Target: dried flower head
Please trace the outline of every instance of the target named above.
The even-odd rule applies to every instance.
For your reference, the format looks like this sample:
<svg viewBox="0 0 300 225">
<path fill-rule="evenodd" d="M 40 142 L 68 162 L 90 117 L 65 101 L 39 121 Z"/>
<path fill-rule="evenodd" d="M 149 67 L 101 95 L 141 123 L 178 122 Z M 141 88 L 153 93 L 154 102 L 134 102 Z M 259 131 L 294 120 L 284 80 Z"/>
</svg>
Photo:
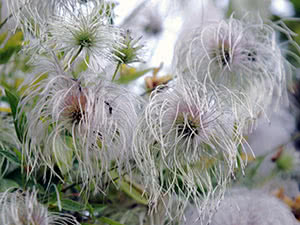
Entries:
<svg viewBox="0 0 300 225">
<path fill-rule="evenodd" d="M 146 108 L 144 121 L 141 121 L 140 126 L 137 130 L 135 141 L 135 157 L 140 170 L 145 176 L 145 182 L 151 193 L 154 201 L 156 201 L 160 194 L 172 194 L 176 193 L 185 196 L 185 199 L 191 197 L 200 210 L 203 210 L 210 205 L 209 200 L 213 194 L 221 198 L 225 186 L 237 165 L 237 159 L 239 158 L 238 145 L 242 143 L 242 138 L 239 132 L 238 124 L 234 124 L 234 117 L 230 109 L 221 99 L 221 94 L 206 91 L 205 87 L 197 83 L 187 82 L 177 84 L 175 87 L 165 90 L 158 89 L 152 93 L 149 104 Z"/>
<path fill-rule="evenodd" d="M 104 0 L 91 0 L 87 1 L 75 0 L 68 0 L 64 1 L 58 0 L 41 1 L 35 0 L 15 0 L 9 1 L 9 7 L 12 14 L 17 21 L 17 26 L 22 29 L 24 36 L 24 43 L 23 50 L 30 51 L 33 60 L 37 52 L 40 55 L 52 51 L 55 47 L 59 54 L 64 56 L 66 66 L 69 66 L 80 54 L 88 64 L 96 70 L 105 65 L 105 62 L 98 62 L 104 60 L 108 61 L 113 57 L 111 53 L 113 44 L 118 45 L 117 41 L 119 38 L 118 29 L 113 27 L 109 24 L 112 18 L 112 4 L 108 3 Z"/>
<path fill-rule="evenodd" d="M 141 109 L 142 101 L 136 96 L 121 88 L 120 87 L 107 82 L 102 81 L 97 83 L 95 87 L 89 92 L 88 101 L 91 108 L 87 110 L 86 121 L 88 128 L 86 133 L 83 139 L 87 139 L 78 155 L 81 155 L 79 164 L 82 171 L 86 171 L 89 175 L 86 179 L 86 184 L 94 183 L 101 187 L 107 183 L 107 178 L 113 178 L 112 174 L 116 172 L 121 176 L 125 174 L 131 174 L 131 170 L 133 165 L 132 146 L 132 140 L 134 131 L 138 118 L 138 114 Z"/>
<path fill-rule="evenodd" d="M 54 174 L 59 176 L 54 170 L 55 164 L 59 167 L 61 174 L 66 175 L 71 179 L 80 179 L 87 189 L 93 184 L 97 191 L 101 189 L 108 182 L 111 177 L 111 172 L 125 173 L 130 170 L 131 160 L 132 135 L 137 119 L 138 108 L 141 104 L 138 98 L 119 87 L 107 82 L 101 81 L 90 85 L 83 80 L 75 80 L 63 75 L 53 78 L 44 80 L 37 89 L 23 99 L 20 106 L 25 107 L 21 110 L 26 111 L 26 105 L 30 105 L 33 107 L 31 111 L 27 113 L 28 125 L 26 131 L 26 136 L 24 146 L 24 152 L 27 163 L 31 168 L 38 168 L 42 166 L 50 168 Z M 77 167 L 77 171 L 72 169 Z"/>
<path fill-rule="evenodd" d="M 57 0 L 42 1 L 36 0 L 13 0 L 11 1 L 7 1 L 9 10 L 13 16 L 16 21 L 16 28 L 21 28 L 25 36 L 25 41 L 31 40 L 35 37 L 41 40 L 45 37 L 47 29 L 47 25 L 53 15 L 62 15 L 73 11 L 80 6 L 81 0 L 67 0 L 65 1 Z"/>
<path fill-rule="evenodd" d="M 115 59 L 120 60 L 117 56 L 112 53 L 122 47 L 121 41 L 122 43 L 121 29 L 114 27 L 110 24 L 110 18 L 107 14 L 107 8 L 110 8 L 109 4 L 103 3 L 104 4 L 99 4 L 93 7 L 86 8 L 85 10 L 79 8 L 79 13 L 73 12 L 68 15 L 57 15 L 49 24 L 49 32 L 51 35 L 47 43 L 48 46 L 53 46 L 55 50 L 63 55 L 65 63 L 70 67 L 73 62 L 77 57 L 81 57 L 92 70 L 98 72 L 104 69 L 108 63 L 112 63 Z"/>
<path fill-rule="evenodd" d="M 3 225 L 50 225 L 59 224 L 63 225 L 72 224 L 79 224 L 71 215 L 56 213 L 52 213 L 48 211 L 46 207 L 39 203 L 37 199 L 37 191 L 28 192 L 30 191 L 23 192 L 21 191 L 16 191 L 12 193 L 8 191 L 0 193 L 0 223 Z"/>
<path fill-rule="evenodd" d="M 252 95 L 254 99 L 264 96 L 271 98 L 275 96 L 279 99 L 286 95 L 286 80 L 289 75 L 289 68 L 276 42 L 275 31 L 274 26 L 263 23 L 259 16 L 249 14 L 239 20 L 231 16 L 229 19 L 218 22 L 204 24 L 200 27 L 189 33 L 183 33 L 177 44 L 174 60 L 179 76 L 186 80 L 192 73 L 192 77 L 204 84 L 209 83 L 217 87 L 224 86 L 232 90 L 240 91 L 247 96 Z M 270 102 L 261 101 L 257 102 L 263 109 L 268 106 Z M 252 92 L 258 86 L 260 87 L 259 92 Z"/>
<path fill-rule="evenodd" d="M 28 167 L 33 169 L 37 167 L 46 166 L 53 168 L 55 160 L 59 166 L 62 162 L 67 169 L 64 173 L 71 169 L 72 163 L 72 138 L 84 133 L 84 128 L 82 124 L 84 123 L 84 113 L 86 109 L 86 98 L 87 92 L 81 88 L 80 82 L 72 79 L 64 75 L 58 75 L 55 77 L 51 77 L 32 85 L 26 92 L 24 97 L 20 103 L 20 112 L 26 112 L 30 108 L 31 110 L 26 114 L 27 118 L 26 137 L 24 138 L 23 151 Z"/>
</svg>

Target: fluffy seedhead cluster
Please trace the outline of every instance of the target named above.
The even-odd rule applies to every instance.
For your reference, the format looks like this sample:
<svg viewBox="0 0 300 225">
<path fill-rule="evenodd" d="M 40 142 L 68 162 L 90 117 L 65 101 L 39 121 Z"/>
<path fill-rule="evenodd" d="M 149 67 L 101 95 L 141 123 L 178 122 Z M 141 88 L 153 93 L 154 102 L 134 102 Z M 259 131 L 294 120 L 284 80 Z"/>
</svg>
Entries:
<svg viewBox="0 0 300 225">
<path fill-rule="evenodd" d="M 66 69 L 70 69 L 72 64 L 79 59 L 84 61 L 89 68 L 95 72 L 103 72 L 105 67 L 114 64 L 118 57 L 114 52 L 122 46 L 123 37 L 121 34 L 123 30 L 112 25 L 112 3 L 100 0 L 86 1 L 77 0 L 59 1 L 52 1 L 42 2 L 34 0 L 16 0 L 8 2 L 10 10 L 17 20 L 17 27 L 21 27 L 24 35 L 25 43 L 23 50 L 30 54 L 33 62 L 42 55 L 54 53 L 60 57 Z"/>
<path fill-rule="evenodd" d="M 27 45 L 30 44 L 31 47 L 34 46 L 38 48 L 38 45 L 46 39 L 47 35 L 47 29 L 49 21 L 54 17 L 58 15 L 65 15 L 70 13 L 82 3 L 80 0 L 71 0 L 63 1 L 51 0 L 47 1 L 31 0 L 15 0 L 11 1 L 7 1 L 8 7 L 10 12 L 14 17 L 16 21 L 16 29 L 20 27 L 23 32 L 23 34 L 26 41 L 31 43 L 26 43 Z M 41 39 L 39 41 L 35 40 L 35 38 Z M 32 43 L 33 42 L 37 42 L 39 43 Z"/>
<path fill-rule="evenodd" d="M 178 41 L 174 58 L 174 62 L 178 76 L 184 79 L 194 79 L 199 81 L 204 84 L 208 83 L 213 85 L 217 88 L 224 86 L 237 93 L 244 102 L 244 97 L 242 93 L 252 102 L 251 107 L 256 109 L 256 115 L 264 111 L 271 103 L 274 96 L 279 100 L 286 95 L 285 89 L 286 81 L 290 75 L 290 71 L 287 68 L 286 62 L 276 42 L 276 31 L 273 25 L 264 23 L 259 16 L 250 14 L 240 19 L 235 19 L 232 15 L 229 19 L 205 24 L 191 32 L 182 32 L 182 38 Z"/>
<path fill-rule="evenodd" d="M 2 225 L 54 225 L 56 224 L 65 225 L 69 224 L 76 225 L 80 224 L 72 216 L 64 214 L 65 215 L 61 215 L 57 213 L 53 213 L 49 212 L 47 208 L 38 202 L 37 195 L 37 191 L 28 192 L 30 191 L 23 192 L 21 191 L 9 192 L 9 190 L 0 194 L 0 221 Z"/>
<path fill-rule="evenodd" d="M 266 109 L 274 102 L 276 107 L 278 102 L 286 97 L 286 80 L 290 75 L 291 67 L 284 58 L 276 42 L 274 25 L 265 24 L 260 18 L 253 15 L 248 15 L 241 19 L 230 18 L 219 22 L 205 24 L 193 30 L 184 30 L 177 43 L 173 62 L 174 72 L 177 76 L 174 86 L 162 87 L 153 92 L 146 107 L 144 120 L 140 122 L 135 137 L 135 159 L 144 177 L 144 182 L 150 191 L 152 202 L 158 202 L 161 196 L 170 195 L 166 204 L 169 209 L 173 209 L 173 202 L 169 200 L 173 195 L 182 196 L 184 200 L 181 206 L 176 202 L 181 211 L 189 200 L 196 205 L 200 223 L 205 224 L 204 216 L 209 211 L 209 217 L 219 203 L 223 196 L 226 184 L 233 177 L 236 167 L 244 168 L 240 155 L 247 144 L 243 137 L 254 128 L 255 122 L 259 116 L 267 115 Z"/>
<path fill-rule="evenodd" d="M 54 50 L 63 55 L 65 64 L 70 66 L 76 57 L 81 56 L 90 68 L 97 72 L 102 71 L 110 63 L 114 62 L 114 59 L 119 59 L 117 55 L 113 54 L 114 50 L 120 48 L 123 37 L 119 28 L 113 27 L 110 23 L 110 17 L 106 15 L 109 6 L 105 4 L 101 4 L 94 7 L 86 7 L 86 9 L 79 8 L 78 10 L 67 15 L 64 14 L 58 15 L 49 23 L 49 32 L 51 35 L 48 39 L 47 46 L 54 46 Z"/>
<path fill-rule="evenodd" d="M 163 204 L 168 219 L 176 217 L 181 218 L 188 203 L 193 203 L 196 207 L 201 223 L 215 211 L 223 197 L 227 183 L 235 176 L 235 171 L 239 169 L 243 170 L 246 162 L 242 160 L 241 154 L 247 144 L 244 139 L 245 131 L 251 130 L 256 119 L 264 113 L 273 100 L 282 99 L 286 92 L 285 83 L 290 71 L 290 66 L 284 59 L 275 38 L 275 31 L 272 25 L 265 24 L 257 17 L 248 15 L 241 19 L 231 18 L 219 22 L 203 24 L 195 29 L 183 32 L 177 43 L 173 64 L 175 79 L 174 83 L 158 87 L 153 91 L 145 108 L 141 99 L 113 82 L 121 65 L 140 61 L 140 39 L 132 38 L 130 32 L 125 32 L 113 24 L 113 4 L 98 0 L 92 1 L 69 0 L 65 1 L 27 1 L 15 0 L 10 2 L 10 7 L 25 35 L 25 49 L 31 50 L 37 65 L 50 64 L 44 67 L 43 75 L 28 85 L 19 103 L 16 118 L 27 117 L 22 139 L 22 159 L 28 176 L 45 170 L 44 177 L 46 181 L 49 170 L 63 182 L 76 182 L 82 186 L 84 190 L 105 192 L 107 184 L 125 177 L 135 181 L 131 183 L 142 188 L 142 196 L 148 200 L 152 212 L 158 210 L 157 206 Z M 20 202 L 18 197 L 7 197 L 11 194 L 0 196 L 0 206 L 6 202 Z M 139 75 L 138 71 L 116 82 L 120 83 Z M 162 28 L 157 26 L 157 32 L 153 27 L 148 31 L 157 34 Z M 116 66 L 115 73 L 111 76 L 112 65 Z M 112 81 L 104 80 L 105 76 L 112 77 Z"/>
<path fill-rule="evenodd" d="M 34 86 L 29 92 L 32 92 L 20 102 L 25 107 L 31 106 L 32 110 L 28 113 L 27 117 L 29 121 L 26 133 L 26 137 L 24 145 L 24 152 L 27 163 L 31 168 L 40 167 L 41 165 L 50 167 L 55 175 L 54 165 L 58 165 L 61 175 L 68 174 L 82 181 L 85 186 L 90 187 L 91 183 L 100 188 L 108 182 L 107 179 L 112 171 L 118 171 L 120 175 L 129 172 L 130 167 L 132 136 L 137 118 L 140 105 L 139 99 L 127 93 L 124 89 L 105 81 L 99 81 L 92 85 L 86 86 L 83 80 L 75 80 L 67 76 L 61 75 L 53 78 L 44 80 L 38 87 Z M 72 174 L 72 169 L 75 163 L 79 170 L 80 174 Z"/>
<path fill-rule="evenodd" d="M 239 124 L 235 123 L 234 115 L 225 100 L 225 93 L 209 92 L 199 83 L 183 82 L 185 83 L 176 83 L 174 87 L 153 92 L 145 111 L 145 119 L 141 121 L 136 131 L 135 144 L 135 158 L 145 177 L 145 182 L 151 193 L 154 202 L 161 197 L 162 194 L 171 196 L 178 192 L 187 201 L 190 197 L 198 207 L 200 211 L 210 207 L 210 201 L 212 197 L 212 193 L 215 193 L 214 198 L 221 198 L 226 185 L 238 164 L 239 156 L 239 146 L 242 149 L 243 138 L 238 128 Z M 171 209 L 173 202 L 167 201 Z"/>
</svg>

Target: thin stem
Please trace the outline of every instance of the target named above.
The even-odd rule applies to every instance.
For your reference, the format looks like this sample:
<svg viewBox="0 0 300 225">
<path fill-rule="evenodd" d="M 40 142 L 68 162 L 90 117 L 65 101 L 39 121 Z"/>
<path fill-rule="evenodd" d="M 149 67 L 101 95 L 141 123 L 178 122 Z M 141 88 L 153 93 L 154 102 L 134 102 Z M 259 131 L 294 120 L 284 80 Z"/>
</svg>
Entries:
<svg viewBox="0 0 300 225">
<path fill-rule="evenodd" d="M 12 18 L 13 14 L 11 13 L 10 15 L 6 17 L 4 21 L 0 24 L 0 29 L 5 25 L 10 18 Z M 18 10 L 21 10 L 21 6 L 20 9 Z"/>
<path fill-rule="evenodd" d="M 8 15 L 5 19 L 0 25 L 0 31 L 1 29 L 7 22 L 7 21 L 13 17 L 13 15 L 11 12 L 10 15 Z M 18 10 L 19 11 L 21 11 L 23 7 L 23 5 L 19 7 Z M 27 4 L 31 1 L 26 2 L 28 3 L 24 3 Z"/>
<path fill-rule="evenodd" d="M 121 61 L 120 63 L 119 61 L 116 67 L 115 71 L 112 78 L 112 80 L 113 82 L 119 69 L 121 65 Z"/>
<path fill-rule="evenodd" d="M 7 21 L 12 17 L 12 14 L 10 14 L 0 25 L 0 29 L 4 26 Z"/>
<path fill-rule="evenodd" d="M 77 185 L 79 185 L 83 183 L 83 181 L 78 181 L 78 182 L 71 184 L 62 189 L 61 192 L 63 193 L 70 189 L 71 189 Z"/>
<path fill-rule="evenodd" d="M 64 71 L 65 71 L 72 66 L 73 63 L 80 54 L 83 49 L 83 45 L 82 47 L 81 45 L 77 53 L 75 54 L 77 55 L 74 55 L 70 62 L 66 65 L 65 64 Z"/>
<path fill-rule="evenodd" d="M 228 6 L 228 8 L 226 14 L 226 18 L 228 18 L 232 15 L 233 11 L 233 5 L 232 0 L 230 0 Z"/>
</svg>

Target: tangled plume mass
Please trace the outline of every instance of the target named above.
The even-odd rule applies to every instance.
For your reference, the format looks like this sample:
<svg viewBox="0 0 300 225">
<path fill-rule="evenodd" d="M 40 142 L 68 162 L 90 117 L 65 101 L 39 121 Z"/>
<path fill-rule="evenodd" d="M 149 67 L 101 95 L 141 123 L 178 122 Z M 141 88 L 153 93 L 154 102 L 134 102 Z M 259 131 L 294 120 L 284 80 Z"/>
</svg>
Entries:
<svg viewBox="0 0 300 225">
<path fill-rule="evenodd" d="M 299 69 L 300 65 L 300 40 L 296 32 L 300 30 L 300 4 L 294 0 L 252 0 L 229 0 L 228 4 L 220 0 L 209 1 L 183 0 L 137 0 L 131 1 L 101 0 L 0 0 L 0 225 L 104 224 L 113 225 L 275 225 L 296 225 L 300 219 L 300 166 L 298 120 L 300 113 Z M 283 11 L 278 10 L 278 2 L 285 2 Z"/>
</svg>

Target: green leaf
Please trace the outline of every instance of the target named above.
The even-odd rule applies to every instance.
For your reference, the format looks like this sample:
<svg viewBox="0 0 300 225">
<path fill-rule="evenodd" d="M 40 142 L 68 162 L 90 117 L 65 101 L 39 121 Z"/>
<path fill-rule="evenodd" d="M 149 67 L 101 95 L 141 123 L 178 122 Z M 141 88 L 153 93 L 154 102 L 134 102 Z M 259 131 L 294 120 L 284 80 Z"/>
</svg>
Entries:
<svg viewBox="0 0 300 225">
<path fill-rule="evenodd" d="M 91 204 L 89 205 L 92 209 L 94 214 L 99 214 L 105 210 L 108 206 L 103 204 Z"/>
<path fill-rule="evenodd" d="M 4 157 L 10 161 L 10 162 L 15 163 L 19 165 L 21 164 L 21 163 L 19 159 L 16 155 L 11 152 L 7 150 L 0 149 L 0 155 L 4 156 Z"/>
<path fill-rule="evenodd" d="M 104 223 L 110 225 L 125 225 L 123 224 L 122 224 L 109 218 L 105 217 L 101 217 L 99 220 Z"/>
<path fill-rule="evenodd" d="M 19 97 L 11 92 L 7 89 L 5 89 L 5 93 L 6 95 L 11 108 L 12 114 L 14 121 L 15 128 L 17 135 L 17 136 L 21 143 L 22 141 L 23 143 L 23 139 L 25 132 L 25 126 L 27 122 L 27 119 L 25 113 L 23 113 L 20 115 L 18 115 L 18 109 Z"/>
<path fill-rule="evenodd" d="M 57 160 L 57 165 L 62 175 L 64 175 L 68 173 L 71 168 L 72 170 L 73 160 L 73 141 L 72 137 L 68 136 L 65 136 L 64 138 L 64 142 L 60 141 L 56 141 L 54 145 L 58 147 L 58 149 L 64 144 L 65 144 L 71 148 L 69 149 L 65 149 L 65 151 L 61 151 L 53 152 L 53 158 L 54 156 Z M 50 126 L 48 130 L 52 130 Z"/>
<path fill-rule="evenodd" d="M 20 186 L 24 187 L 25 185 L 24 181 L 25 182 L 26 182 L 24 178 L 24 175 L 21 168 L 19 167 L 16 168 L 10 172 L 6 174 L 5 175 L 5 179 L 12 180 L 18 184 Z M 1 184 L 1 180 L 0 182 Z"/>
<path fill-rule="evenodd" d="M 14 120 L 16 117 L 17 111 L 18 101 L 19 103 L 19 98 L 14 94 L 7 89 L 6 88 L 5 93 L 6 95 L 11 108 L 12 113 Z"/>
<path fill-rule="evenodd" d="M 7 63 L 13 54 L 21 49 L 22 45 L 23 35 L 21 31 L 20 31 L 16 33 L 11 37 L 10 37 L 4 47 L 0 49 L 0 64 L 4 64 Z"/>
<path fill-rule="evenodd" d="M 15 181 L 8 179 L 0 179 L 0 192 L 4 192 L 11 188 L 19 188 L 20 186 Z"/>
<path fill-rule="evenodd" d="M 88 59 L 84 60 L 83 60 L 77 64 L 75 70 L 73 72 L 73 76 L 76 78 L 78 78 L 80 73 L 81 73 L 87 70 L 88 68 L 88 67 L 87 63 L 86 63 Z"/>
<path fill-rule="evenodd" d="M 153 70 L 153 68 L 148 68 L 150 69 L 147 69 L 139 71 L 133 70 L 128 73 L 125 74 L 120 76 L 120 77 L 116 82 L 120 84 L 127 84 L 134 80 L 135 80 L 149 72 Z M 121 69 L 123 68 L 122 66 Z"/>
<path fill-rule="evenodd" d="M 16 157 L 17 157 L 19 162 L 21 162 L 22 158 L 22 152 L 15 148 L 12 149 L 16 155 Z"/>
<path fill-rule="evenodd" d="M 61 203 L 62 209 L 70 211 L 81 211 L 85 209 L 85 207 L 81 204 L 78 202 L 74 201 L 70 199 L 61 199 Z"/>
<path fill-rule="evenodd" d="M 137 202 L 144 205 L 148 205 L 148 200 L 132 185 L 131 185 L 125 181 L 121 181 L 120 188 L 123 191 L 129 196 Z"/>
<path fill-rule="evenodd" d="M 19 142 L 23 142 L 23 138 L 25 133 L 25 126 L 27 123 L 27 119 L 25 113 L 22 113 L 19 118 L 15 121 L 15 127 L 17 127 L 16 130 L 18 139 L 21 141 Z"/>
<path fill-rule="evenodd" d="M 0 34 L 0 44 L 2 44 L 6 38 L 8 33 L 6 32 L 4 32 Z"/>
<path fill-rule="evenodd" d="M 119 174 L 114 170 L 110 172 L 110 174 L 113 180 L 117 180 L 115 181 L 120 185 L 120 189 L 130 197 L 140 204 L 147 205 L 148 205 L 148 201 L 146 197 L 143 194 L 142 196 L 143 191 L 139 190 L 137 186 L 133 183 L 128 183 L 125 178 L 126 176 L 121 180 L 117 177 L 119 177 Z"/>
<path fill-rule="evenodd" d="M 11 47 L 7 48 L 0 49 L 0 64 L 6 64 L 9 60 L 15 51 L 15 48 Z"/>
</svg>

